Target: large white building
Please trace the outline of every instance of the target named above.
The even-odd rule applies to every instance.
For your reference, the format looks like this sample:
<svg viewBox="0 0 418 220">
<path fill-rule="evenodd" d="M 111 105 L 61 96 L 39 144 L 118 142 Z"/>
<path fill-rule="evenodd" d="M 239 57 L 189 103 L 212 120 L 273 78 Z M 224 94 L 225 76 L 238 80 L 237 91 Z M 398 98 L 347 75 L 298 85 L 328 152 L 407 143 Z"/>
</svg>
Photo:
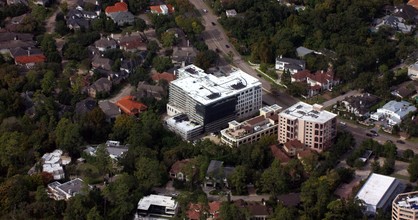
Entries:
<svg viewBox="0 0 418 220">
<path fill-rule="evenodd" d="M 315 150 L 320 151 L 324 150 L 330 147 L 334 138 L 336 137 L 337 130 L 336 129 L 336 115 L 328 111 L 321 109 L 324 107 L 317 104 L 311 105 L 303 102 L 299 102 L 294 105 L 282 111 L 279 115 L 278 137 L 278 141 L 283 144 L 289 141 L 296 139 L 307 146 Z"/>
<path fill-rule="evenodd" d="M 410 112 L 414 112 L 418 109 L 410 103 L 405 101 L 401 101 L 399 102 L 392 100 L 384 105 L 382 108 L 377 109 L 377 112 L 371 115 L 370 118 L 377 121 L 382 119 L 386 119 L 388 124 L 388 125 L 393 126 L 401 123 L 403 118 L 405 118 Z"/>
<path fill-rule="evenodd" d="M 270 106 L 266 106 L 260 109 L 260 115 L 256 117 L 252 118 L 241 123 L 234 121 L 229 122 L 229 127 L 225 129 L 221 130 L 221 141 L 231 147 L 238 147 L 243 144 L 249 144 L 255 142 L 259 140 L 265 136 L 277 135 L 278 117 L 279 112 L 282 108 L 276 104 Z"/>
<path fill-rule="evenodd" d="M 134 219 L 143 219 L 138 216 L 153 218 L 151 217 L 172 217 L 177 214 L 178 208 L 178 203 L 171 197 L 167 196 L 157 195 L 151 194 L 151 195 L 143 197 L 138 203 L 137 210 L 137 217 Z"/>
<path fill-rule="evenodd" d="M 177 70 L 177 79 L 171 82 L 169 88 L 169 101 L 167 105 L 167 114 L 172 117 L 166 120 L 167 126 L 172 130 L 178 133 L 185 139 L 192 139 L 203 132 L 210 132 L 217 131 L 227 126 L 228 122 L 235 120 L 242 120 L 254 115 L 258 112 L 262 105 L 262 91 L 260 81 L 238 69 L 234 69 L 229 75 L 219 77 L 206 73 L 201 69 L 193 65 L 190 65 Z"/>
<path fill-rule="evenodd" d="M 365 214 L 368 215 L 374 215 L 380 210 L 385 211 L 391 204 L 394 198 L 406 188 L 398 179 L 392 177 L 379 174 L 372 173 L 357 194 L 356 197 L 364 202 Z"/>
</svg>

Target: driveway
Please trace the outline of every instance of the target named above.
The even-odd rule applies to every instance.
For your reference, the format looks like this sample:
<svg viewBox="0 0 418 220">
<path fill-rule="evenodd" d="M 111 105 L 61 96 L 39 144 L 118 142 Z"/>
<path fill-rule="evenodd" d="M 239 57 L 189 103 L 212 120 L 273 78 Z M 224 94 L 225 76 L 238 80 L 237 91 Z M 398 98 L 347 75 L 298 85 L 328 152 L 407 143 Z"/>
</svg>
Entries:
<svg viewBox="0 0 418 220">
<path fill-rule="evenodd" d="M 127 84 L 124 88 L 122 88 L 120 92 L 113 97 L 109 99 L 110 102 L 115 103 L 122 98 L 122 97 L 131 95 L 131 92 L 134 91 L 135 87 L 130 85 L 131 84 Z"/>
<path fill-rule="evenodd" d="M 343 95 L 341 95 L 325 102 L 321 105 L 323 105 L 325 109 L 326 108 L 335 104 L 339 101 L 341 101 L 345 99 L 346 97 L 358 95 L 361 93 L 359 90 L 352 90 L 348 92 Z"/>
</svg>

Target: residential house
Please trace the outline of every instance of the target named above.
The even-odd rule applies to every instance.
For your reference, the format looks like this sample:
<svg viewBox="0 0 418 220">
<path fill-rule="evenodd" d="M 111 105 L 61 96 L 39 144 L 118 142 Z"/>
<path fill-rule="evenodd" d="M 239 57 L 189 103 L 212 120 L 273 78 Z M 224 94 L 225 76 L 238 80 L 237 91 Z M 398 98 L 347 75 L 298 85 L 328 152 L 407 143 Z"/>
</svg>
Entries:
<svg viewBox="0 0 418 220">
<path fill-rule="evenodd" d="M 113 6 L 109 6 L 105 8 L 105 12 L 107 16 L 108 16 L 113 13 L 124 12 L 128 12 L 128 6 L 125 2 L 121 1 L 122 2 L 116 2 Z"/>
<path fill-rule="evenodd" d="M 396 125 L 401 123 L 402 121 L 409 113 L 414 112 L 418 109 L 410 103 L 405 101 L 401 101 L 399 102 L 392 100 L 387 103 L 381 108 L 377 109 L 377 112 L 372 114 L 369 118 L 377 121 L 385 119 L 387 121 L 387 125 L 392 126 Z"/>
<path fill-rule="evenodd" d="M 40 163 L 41 166 L 42 164 L 42 172 L 48 173 L 51 174 L 54 180 L 60 180 L 65 178 L 65 173 L 63 167 L 71 162 L 71 158 L 67 156 L 63 155 L 63 151 L 58 149 L 57 149 L 50 153 L 45 153 L 42 157 Z M 36 168 L 37 164 L 35 164 L 35 166 L 31 168 L 29 172 L 27 173 L 31 174 L 36 173 Z"/>
<path fill-rule="evenodd" d="M 32 39 L 34 38 L 33 34 L 24 33 L 6 32 L 1 32 L 0 35 L 0 53 L 5 54 L 10 53 L 12 49 L 19 48 L 35 48 L 35 47 L 37 43 Z"/>
<path fill-rule="evenodd" d="M 126 72 L 128 75 L 132 73 L 133 73 L 137 66 L 138 67 L 142 62 L 143 61 L 139 58 L 135 59 L 130 59 L 122 60 L 120 67 L 120 71 Z"/>
<path fill-rule="evenodd" d="M 170 178 L 182 181 L 186 181 L 185 180 L 189 181 L 189 178 L 186 176 L 185 169 L 191 162 L 191 159 L 183 159 L 185 160 L 176 161 L 171 167 L 169 173 Z"/>
<path fill-rule="evenodd" d="M 72 18 L 67 19 L 66 24 L 67 22 L 67 27 L 71 30 L 85 30 L 89 29 L 90 25 L 89 21 L 83 18 L 72 17 Z"/>
<path fill-rule="evenodd" d="M 93 187 L 86 185 L 82 179 L 78 178 L 77 178 L 64 183 L 62 183 L 62 184 L 56 181 L 49 184 L 48 185 L 48 193 L 49 197 L 55 200 L 67 200 L 78 194 L 82 193 L 85 188 L 90 189 Z"/>
<path fill-rule="evenodd" d="M 95 47 L 101 52 L 105 52 L 107 50 L 112 49 L 116 49 L 118 44 L 117 43 L 114 39 L 107 37 L 109 38 L 102 38 L 98 40 L 94 43 Z"/>
<path fill-rule="evenodd" d="M 50 0 L 34 0 L 34 3 L 41 6 L 48 6 L 50 4 Z"/>
<path fill-rule="evenodd" d="M 398 86 L 398 88 L 392 91 L 391 94 L 402 99 L 408 98 L 416 93 L 418 86 L 418 82 L 412 81 L 407 81 L 409 82 L 402 83 L 402 84 Z"/>
<path fill-rule="evenodd" d="M 119 158 L 123 157 L 128 150 L 129 149 L 129 145 L 121 145 L 119 141 L 116 141 L 108 140 L 105 145 L 105 147 L 108 153 L 110 158 L 114 160 L 118 160 Z M 89 146 L 83 151 L 87 154 L 91 156 L 96 156 L 97 147 L 95 148 L 91 146 Z"/>
<path fill-rule="evenodd" d="M 93 57 L 92 61 L 91 66 L 92 64 L 93 69 L 102 69 L 111 71 L 110 70 L 112 69 L 113 61 L 107 58 L 105 58 L 97 54 Z"/>
<path fill-rule="evenodd" d="M 412 64 L 408 67 L 408 76 L 413 80 L 418 80 L 418 60 L 416 63 Z"/>
<path fill-rule="evenodd" d="M 377 104 L 381 100 L 378 97 L 369 93 L 365 93 L 355 96 L 351 96 L 346 98 L 342 101 L 341 102 L 346 110 L 351 113 L 358 117 L 368 117 L 370 114 L 370 108 Z"/>
<path fill-rule="evenodd" d="M 247 202 L 241 199 L 237 200 L 232 202 L 238 207 L 243 209 L 247 209 L 250 216 L 249 217 L 250 220 L 267 220 L 269 216 L 273 213 L 273 210 L 267 206 L 263 203 L 257 202 Z"/>
<path fill-rule="evenodd" d="M 301 57 L 302 58 L 307 55 L 311 53 L 313 53 L 316 51 L 307 48 L 305 47 L 300 46 L 300 48 L 299 46 L 296 50 L 298 57 Z"/>
<path fill-rule="evenodd" d="M 296 156 L 298 152 L 302 151 L 306 148 L 305 145 L 298 140 L 296 139 L 292 139 L 294 140 L 290 140 L 285 143 L 284 142 L 283 148 L 286 153 L 290 156 L 292 157 Z"/>
<path fill-rule="evenodd" d="M 204 206 L 201 204 L 190 203 L 186 212 L 187 220 L 201 220 L 206 213 L 205 214 Z"/>
<path fill-rule="evenodd" d="M 137 91 L 135 94 L 136 97 L 141 98 L 155 98 L 156 100 L 160 100 L 168 95 L 167 94 L 167 93 L 162 86 L 149 85 L 149 84 L 143 81 L 138 82 Z"/>
<path fill-rule="evenodd" d="M 100 100 L 98 104 L 101 109 L 106 116 L 107 121 L 111 122 L 115 120 L 121 113 L 120 109 L 113 103 L 107 100 Z"/>
<path fill-rule="evenodd" d="M 170 4 L 166 4 L 168 5 L 160 5 L 150 6 L 150 9 L 151 13 L 156 14 L 160 14 L 165 15 L 172 14 L 175 10 L 173 6 Z"/>
<path fill-rule="evenodd" d="M 22 23 L 23 22 L 25 18 L 28 14 L 25 14 L 18 16 L 11 18 L 11 19 L 10 23 L 13 24 L 17 24 L 17 25 Z"/>
<path fill-rule="evenodd" d="M 226 10 L 226 12 L 225 12 L 227 17 L 229 18 L 234 17 L 238 16 L 237 15 L 237 13 L 235 9 L 230 9 L 232 10 Z"/>
<path fill-rule="evenodd" d="M 170 28 L 166 30 L 166 32 L 173 33 L 176 38 L 176 46 L 181 48 L 184 47 L 190 47 L 190 45 L 189 40 L 188 40 L 186 35 L 182 29 L 180 28 Z"/>
<path fill-rule="evenodd" d="M 69 29 L 75 30 L 79 30 L 83 29 L 85 30 L 89 28 L 90 26 L 90 20 L 97 18 L 99 14 L 99 12 L 95 12 L 83 10 L 82 8 L 75 8 L 77 9 L 72 9 L 68 12 L 66 17 L 67 21 L 67 25 Z"/>
<path fill-rule="evenodd" d="M 89 97 L 76 103 L 75 110 L 75 114 L 79 116 L 82 116 L 93 110 L 93 109 L 97 107 L 97 102 L 93 98 Z"/>
<path fill-rule="evenodd" d="M 134 16 L 131 12 L 127 11 L 123 11 L 119 12 L 111 13 L 107 16 L 109 17 L 119 26 L 130 25 L 134 23 L 135 16 L 134 18 Z"/>
<path fill-rule="evenodd" d="M 339 80 L 335 77 L 333 70 L 329 69 L 329 70 L 325 72 L 323 71 L 318 71 L 314 73 L 312 73 L 308 70 L 299 71 L 291 76 L 291 82 L 302 82 L 307 84 L 307 92 L 306 96 L 311 97 L 318 94 L 323 91 L 327 90 L 331 91 L 334 86 L 339 84 Z"/>
<path fill-rule="evenodd" d="M 208 217 L 213 219 L 214 220 L 219 218 L 220 209 L 221 205 L 221 202 L 219 201 L 213 201 L 208 204 L 209 206 L 209 214 L 208 212 L 209 216 Z"/>
<path fill-rule="evenodd" d="M 173 64 L 180 64 L 181 67 L 183 67 L 190 64 L 194 64 L 193 63 L 197 55 L 197 50 L 193 47 L 173 47 L 173 53 L 171 57 Z"/>
<path fill-rule="evenodd" d="M 207 169 L 206 175 L 204 183 L 204 187 L 213 187 L 213 188 L 225 186 L 228 187 L 228 184 L 227 179 L 232 173 L 234 169 L 234 167 L 230 167 L 224 166 L 222 161 L 212 160 L 211 160 L 209 165 Z"/>
<path fill-rule="evenodd" d="M 373 30 L 378 31 L 381 27 L 385 26 L 386 27 L 390 27 L 397 31 L 404 33 L 411 33 L 415 27 L 414 25 L 408 25 L 405 19 L 404 18 L 392 15 L 387 15 L 382 18 L 377 19 L 374 21 L 374 25 Z"/>
<path fill-rule="evenodd" d="M 282 55 L 281 55 L 276 58 L 275 69 L 283 72 L 289 70 L 291 74 L 298 73 L 296 72 L 301 71 L 305 69 L 305 65 L 306 65 L 305 61 L 296 59 L 288 58 L 283 58 Z"/>
<path fill-rule="evenodd" d="M 297 207 L 300 203 L 300 193 L 289 193 L 287 194 L 278 195 L 277 198 L 277 202 L 282 204 L 287 207 Z"/>
<path fill-rule="evenodd" d="M 7 0 L 7 5 L 23 4 L 23 5 L 27 6 L 29 5 L 28 0 Z"/>
<path fill-rule="evenodd" d="M 129 34 L 131 35 L 126 35 L 121 37 L 118 41 L 120 49 L 123 50 L 130 52 L 135 52 L 141 50 L 147 50 L 147 45 L 146 38 L 139 34 Z"/>
<path fill-rule="evenodd" d="M 408 4 L 400 4 L 395 7 L 395 10 L 393 15 L 399 17 L 403 18 L 407 23 L 410 23 L 416 25 L 418 20 L 418 9 Z"/>
<path fill-rule="evenodd" d="M 409 0 L 407 4 L 413 7 L 418 10 L 418 0 Z"/>
<path fill-rule="evenodd" d="M 161 79 L 162 80 L 163 80 L 169 83 L 177 78 L 176 77 L 174 74 L 166 72 L 161 73 L 155 72 L 154 72 L 151 77 L 154 82 L 159 83 Z"/>
<path fill-rule="evenodd" d="M 134 96 L 125 96 L 116 102 L 116 104 L 125 114 L 132 115 L 138 115 L 142 112 L 147 110 L 147 106 L 142 103 L 138 102 L 134 100 Z"/>
<path fill-rule="evenodd" d="M 315 151 L 309 148 L 305 148 L 302 150 L 297 152 L 297 159 L 301 161 L 303 165 L 305 160 L 312 157 L 312 155 L 317 155 L 319 154 Z"/>
<path fill-rule="evenodd" d="M 105 94 L 110 92 L 112 88 L 112 83 L 108 78 L 104 77 L 102 77 L 96 81 L 89 87 L 88 88 L 88 93 L 90 97 L 95 98 L 99 94 Z"/>
<path fill-rule="evenodd" d="M 28 49 L 28 54 L 26 55 L 22 55 L 14 57 L 16 66 L 17 65 L 21 65 L 24 66 L 28 68 L 32 68 L 35 65 L 40 63 L 44 63 L 46 61 L 46 57 L 42 54 L 30 54 L 30 52 Z"/>
<path fill-rule="evenodd" d="M 271 145 L 270 148 L 272 154 L 274 158 L 280 161 L 282 165 L 286 165 L 291 159 L 286 153 L 281 150 L 279 146 L 275 145 Z"/>
</svg>

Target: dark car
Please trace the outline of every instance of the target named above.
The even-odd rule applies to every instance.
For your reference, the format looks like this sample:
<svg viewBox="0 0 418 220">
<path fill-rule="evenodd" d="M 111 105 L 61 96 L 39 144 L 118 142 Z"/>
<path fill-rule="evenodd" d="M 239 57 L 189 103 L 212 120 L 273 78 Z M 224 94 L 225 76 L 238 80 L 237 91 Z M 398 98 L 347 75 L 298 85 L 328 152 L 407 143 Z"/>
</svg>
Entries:
<svg viewBox="0 0 418 220">
<path fill-rule="evenodd" d="M 397 140 L 396 143 L 403 144 L 405 144 L 405 142 L 401 140 Z"/>
<path fill-rule="evenodd" d="M 371 133 L 378 133 L 374 130 L 370 130 Z"/>
<path fill-rule="evenodd" d="M 371 137 L 375 136 L 374 135 L 370 133 L 366 133 L 366 136 Z"/>
<path fill-rule="evenodd" d="M 227 47 L 225 48 L 230 48 L 230 46 L 228 45 L 224 45 Z"/>
<path fill-rule="evenodd" d="M 213 22 L 210 23 L 214 26 L 217 25 Z"/>
</svg>

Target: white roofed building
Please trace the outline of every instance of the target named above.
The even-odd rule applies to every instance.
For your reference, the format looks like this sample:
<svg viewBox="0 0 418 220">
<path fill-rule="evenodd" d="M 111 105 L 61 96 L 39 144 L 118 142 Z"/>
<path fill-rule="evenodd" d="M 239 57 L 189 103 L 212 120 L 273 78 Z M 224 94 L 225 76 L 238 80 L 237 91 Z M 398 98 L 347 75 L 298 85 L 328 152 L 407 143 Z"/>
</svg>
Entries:
<svg viewBox="0 0 418 220">
<path fill-rule="evenodd" d="M 138 217 L 138 216 L 147 217 L 172 217 L 176 215 L 178 210 L 178 203 L 171 197 L 167 196 L 157 195 L 151 194 L 151 195 L 141 198 L 139 202 L 138 201 L 137 211 L 137 217 L 134 219 L 142 219 Z"/>
<path fill-rule="evenodd" d="M 382 119 L 386 119 L 388 125 L 393 126 L 401 123 L 403 118 L 405 118 L 410 112 L 414 112 L 418 109 L 410 103 L 406 101 L 402 101 L 398 102 L 393 100 L 387 103 L 381 108 L 377 109 L 376 113 L 374 113 L 369 117 L 372 119 L 377 121 Z"/>
<path fill-rule="evenodd" d="M 379 174 L 372 173 L 367 180 L 358 193 L 357 192 L 356 198 L 362 200 L 364 203 L 365 208 L 364 213 L 367 215 L 374 215 L 380 210 L 385 211 L 391 204 L 394 198 L 406 188 L 398 179 L 392 177 Z"/>
<path fill-rule="evenodd" d="M 415 192 L 410 192 L 404 193 L 397 195 L 392 204 L 392 220 L 417 220 L 418 218 L 418 191 L 413 191 Z"/>
<path fill-rule="evenodd" d="M 190 135 L 181 135 L 189 139 L 193 139 L 197 133 L 217 131 L 227 126 L 228 122 L 235 120 L 242 120 L 255 115 L 262 106 L 262 91 L 260 81 L 238 69 L 233 69 L 229 75 L 219 77 L 206 73 L 201 69 L 193 65 L 190 65 L 177 70 L 177 79 L 171 82 L 169 88 L 169 101 L 167 105 L 167 114 L 172 117 L 166 120 L 166 124 L 175 132 L 182 130 Z M 182 120 L 174 118 L 185 114 L 187 116 L 182 116 Z"/>
<path fill-rule="evenodd" d="M 63 155 L 63 151 L 58 149 L 57 149 L 53 151 L 54 152 L 44 154 L 41 159 L 42 168 L 42 172 L 50 173 L 53 177 L 54 180 L 60 180 L 65 178 L 65 174 L 64 170 L 62 166 L 65 165 L 69 164 L 71 162 L 71 158 Z"/>
<path fill-rule="evenodd" d="M 49 184 L 48 185 L 49 197 L 56 200 L 67 200 L 76 195 L 81 193 L 85 185 L 82 179 L 78 178 L 77 178 L 64 183 L 62 183 L 62 184 L 56 181 Z M 89 189 L 92 187 L 87 185 L 87 188 Z"/>
</svg>

